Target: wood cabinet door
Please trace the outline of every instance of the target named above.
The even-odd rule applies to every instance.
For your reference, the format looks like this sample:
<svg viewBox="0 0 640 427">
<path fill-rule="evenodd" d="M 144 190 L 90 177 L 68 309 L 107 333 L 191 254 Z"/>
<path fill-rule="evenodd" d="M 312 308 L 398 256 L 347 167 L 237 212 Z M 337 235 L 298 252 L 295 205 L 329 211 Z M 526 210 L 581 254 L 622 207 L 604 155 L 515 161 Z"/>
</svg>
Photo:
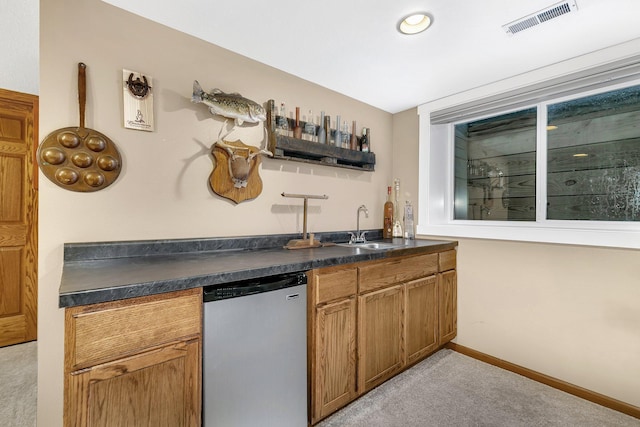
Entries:
<svg viewBox="0 0 640 427">
<path fill-rule="evenodd" d="M 437 277 L 434 275 L 425 278 L 416 280 L 409 282 L 405 285 L 405 339 L 406 363 L 411 364 L 421 359 L 438 348 L 439 344 L 438 335 L 438 300 Z"/>
<path fill-rule="evenodd" d="M 402 369 L 404 364 L 403 347 L 403 310 L 404 300 L 403 295 L 404 285 L 398 285 L 358 296 L 358 384 L 359 392 L 366 392 L 389 378 Z"/>
<path fill-rule="evenodd" d="M 37 201 L 37 166 L 34 161 L 37 143 L 38 97 L 0 89 L 0 347 L 36 339 L 37 333 Z"/>
<path fill-rule="evenodd" d="M 456 270 L 450 270 L 438 275 L 438 288 L 439 310 L 439 341 L 440 345 L 444 344 L 457 336 L 457 277 Z"/>
<path fill-rule="evenodd" d="M 356 301 L 355 296 L 345 300 L 317 307 L 316 312 L 315 350 L 313 353 L 315 357 L 312 382 L 314 388 L 311 393 L 312 399 L 312 424 L 348 403 L 356 397 Z"/>
<path fill-rule="evenodd" d="M 66 383 L 68 395 L 72 396 L 67 402 L 68 406 L 65 411 L 65 426 L 80 426 L 103 427 L 116 426 L 193 427 L 200 426 L 201 407 L 200 396 L 201 379 L 200 358 L 201 346 L 199 338 L 175 343 L 133 356 L 95 366 L 69 374 Z"/>
</svg>

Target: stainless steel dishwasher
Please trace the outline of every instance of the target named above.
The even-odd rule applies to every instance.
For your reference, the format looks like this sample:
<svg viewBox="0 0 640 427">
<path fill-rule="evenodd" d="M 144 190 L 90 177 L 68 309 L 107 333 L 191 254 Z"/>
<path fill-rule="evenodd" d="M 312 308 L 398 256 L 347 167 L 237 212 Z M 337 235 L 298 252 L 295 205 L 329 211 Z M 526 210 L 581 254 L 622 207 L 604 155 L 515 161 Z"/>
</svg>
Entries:
<svg viewBox="0 0 640 427">
<path fill-rule="evenodd" d="M 207 286 L 204 291 L 203 400 L 203 427 L 238 427 L 249 426 L 298 427 L 307 425 L 306 318 L 306 287 L 307 279 L 305 273 L 293 273 L 245 281 Z"/>
</svg>

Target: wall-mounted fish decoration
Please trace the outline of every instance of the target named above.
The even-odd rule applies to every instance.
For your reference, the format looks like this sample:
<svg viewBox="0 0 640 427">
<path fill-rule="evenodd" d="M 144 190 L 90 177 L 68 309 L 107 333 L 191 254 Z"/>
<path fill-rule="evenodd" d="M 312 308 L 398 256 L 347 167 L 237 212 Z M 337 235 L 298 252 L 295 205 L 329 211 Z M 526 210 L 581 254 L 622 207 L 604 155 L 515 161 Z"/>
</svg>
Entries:
<svg viewBox="0 0 640 427">
<path fill-rule="evenodd" d="M 218 89 L 215 89 L 208 93 L 203 90 L 197 80 L 194 79 L 192 101 L 194 103 L 202 103 L 208 106 L 210 111 L 214 115 L 219 115 L 230 119 L 234 119 L 237 125 L 241 125 L 245 122 L 254 123 L 258 123 L 266 120 L 266 111 L 262 106 L 253 101 L 243 97 L 237 93 L 225 93 Z"/>
</svg>

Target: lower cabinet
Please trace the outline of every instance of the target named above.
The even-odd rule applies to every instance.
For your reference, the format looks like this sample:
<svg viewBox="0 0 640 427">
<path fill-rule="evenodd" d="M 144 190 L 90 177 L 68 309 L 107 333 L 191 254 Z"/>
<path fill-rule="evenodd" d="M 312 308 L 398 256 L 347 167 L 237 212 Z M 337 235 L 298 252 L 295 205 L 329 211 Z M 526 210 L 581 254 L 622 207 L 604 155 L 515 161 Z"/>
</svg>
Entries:
<svg viewBox="0 0 640 427">
<path fill-rule="evenodd" d="M 148 297 L 68 308 L 65 314 L 65 359 L 64 426 L 201 426 L 201 339 L 202 309 L 201 288 Z"/>
<path fill-rule="evenodd" d="M 390 378 L 400 371 L 404 365 L 403 354 L 403 320 L 402 315 L 404 303 L 403 298 L 404 291 L 403 286 L 398 285 L 358 296 L 358 308 L 359 312 L 358 327 L 358 390 L 367 391 L 371 389 Z"/>
<path fill-rule="evenodd" d="M 433 275 L 428 277 L 412 281 L 405 284 L 405 336 L 406 364 L 411 365 L 438 349 L 440 343 L 438 332 L 438 314 L 439 310 L 437 277 Z"/>
<path fill-rule="evenodd" d="M 338 302 L 319 307 L 316 314 L 317 321 L 316 332 L 315 373 L 314 383 L 317 391 L 314 395 L 314 412 L 318 418 L 322 418 L 353 400 L 356 395 L 356 303 L 355 296 Z"/>
<path fill-rule="evenodd" d="M 199 357 L 199 340 L 191 340 L 174 343 L 145 353 L 95 366 L 71 375 L 69 382 L 69 391 L 76 396 L 70 400 L 68 409 L 71 416 L 68 425 L 121 426 L 148 425 L 153 426 L 197 426 L 199 422 L 195 414 L 199 407 L 197 385 L 200 381 L 198 365 Z"/>
<path fill-rule="evenodd" d="M 438 281 L 439 305 L 439 343 L 442 344 L 452 340 L 457 334 L 457 277 L 456 270 L 451 270 L 438 274 Z"/>
<path fill-rule="evenodd" d="M 328 268 L 319 273 L 317 270 L 309 274 L 309 312 L 314 314 L 308 318 L 309 372 L 308 382 L 310 389 L 310 419 L 315 423 L 356 398 L 356 316 L 357 268 Z"/>
<path fill-rule="evenodd" d="M 309 273 L 309 374 L 310 422 L 314 424 L 385 381 L 431 354 L 456 336 L 457 327 L 455 249 L 446 252 L 409 256 L 314 270 Z"/>
</svg>

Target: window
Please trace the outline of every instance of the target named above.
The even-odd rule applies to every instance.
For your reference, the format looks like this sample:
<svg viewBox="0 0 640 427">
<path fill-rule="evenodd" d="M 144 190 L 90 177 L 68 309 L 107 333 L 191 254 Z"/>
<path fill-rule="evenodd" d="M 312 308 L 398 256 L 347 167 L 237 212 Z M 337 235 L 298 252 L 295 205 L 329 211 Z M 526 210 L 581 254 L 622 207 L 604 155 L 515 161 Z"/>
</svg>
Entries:
<svg viewBox="0 0 640 427">
<path fill-rule="evenodd" d="M 628 221 L 640 221 L 640 101 L 640 86 L 633 86 L 557 103 L 541 104 L 541 108 L 546 108 L 545 139 L 547 161 L 545 218 L 553 220 Z M 455 164 L 454 197 L 454 220 L 525 221 L 536 221 L 536 157 L 538 118 L 536 107 L 482 119 L 455 124 L 454 129 Z"/>
<path fill-rule="evenodd" d="M 420 123 L 420 192 L 418 233 L 423 235 L 498 239 L 640 248 L 640 55 L 545 81 L 531 78 L 536 84 L 522 85 L 522 78 L 514 78 L 513 89 L 503 90 L 512 83 L 505 81 L 441 99 L 419 107 Z"/>
<path fill-rule="evenodd" d="M 454 219 L 505 221 L 536 221 L 536 139 L 537 107 L 456 125 L 454 132 L 455 160 Z"/>
<path fill-rule="evenodd" d="M 620 221 L 640 221 L 640 86 L 634 86 L 549 105 L 547 111 L 547 219 L 565 220 Z"/>
<path fill-rule="evenodd" d="M 546 149 L 546 210 L 544 220 L 640 221 L 640 108 L 640 86 L 633 86 L 557 103 L 541 104 L 540 109 L 546 109 L 545 137 L 540 143 L 541 149 Z M 538 109 L 534 107 L 484 119 L 454 124 L 454 220 L 525 221 L 536 221 L 536 159 L 538 124 Z"/>
</svg>

